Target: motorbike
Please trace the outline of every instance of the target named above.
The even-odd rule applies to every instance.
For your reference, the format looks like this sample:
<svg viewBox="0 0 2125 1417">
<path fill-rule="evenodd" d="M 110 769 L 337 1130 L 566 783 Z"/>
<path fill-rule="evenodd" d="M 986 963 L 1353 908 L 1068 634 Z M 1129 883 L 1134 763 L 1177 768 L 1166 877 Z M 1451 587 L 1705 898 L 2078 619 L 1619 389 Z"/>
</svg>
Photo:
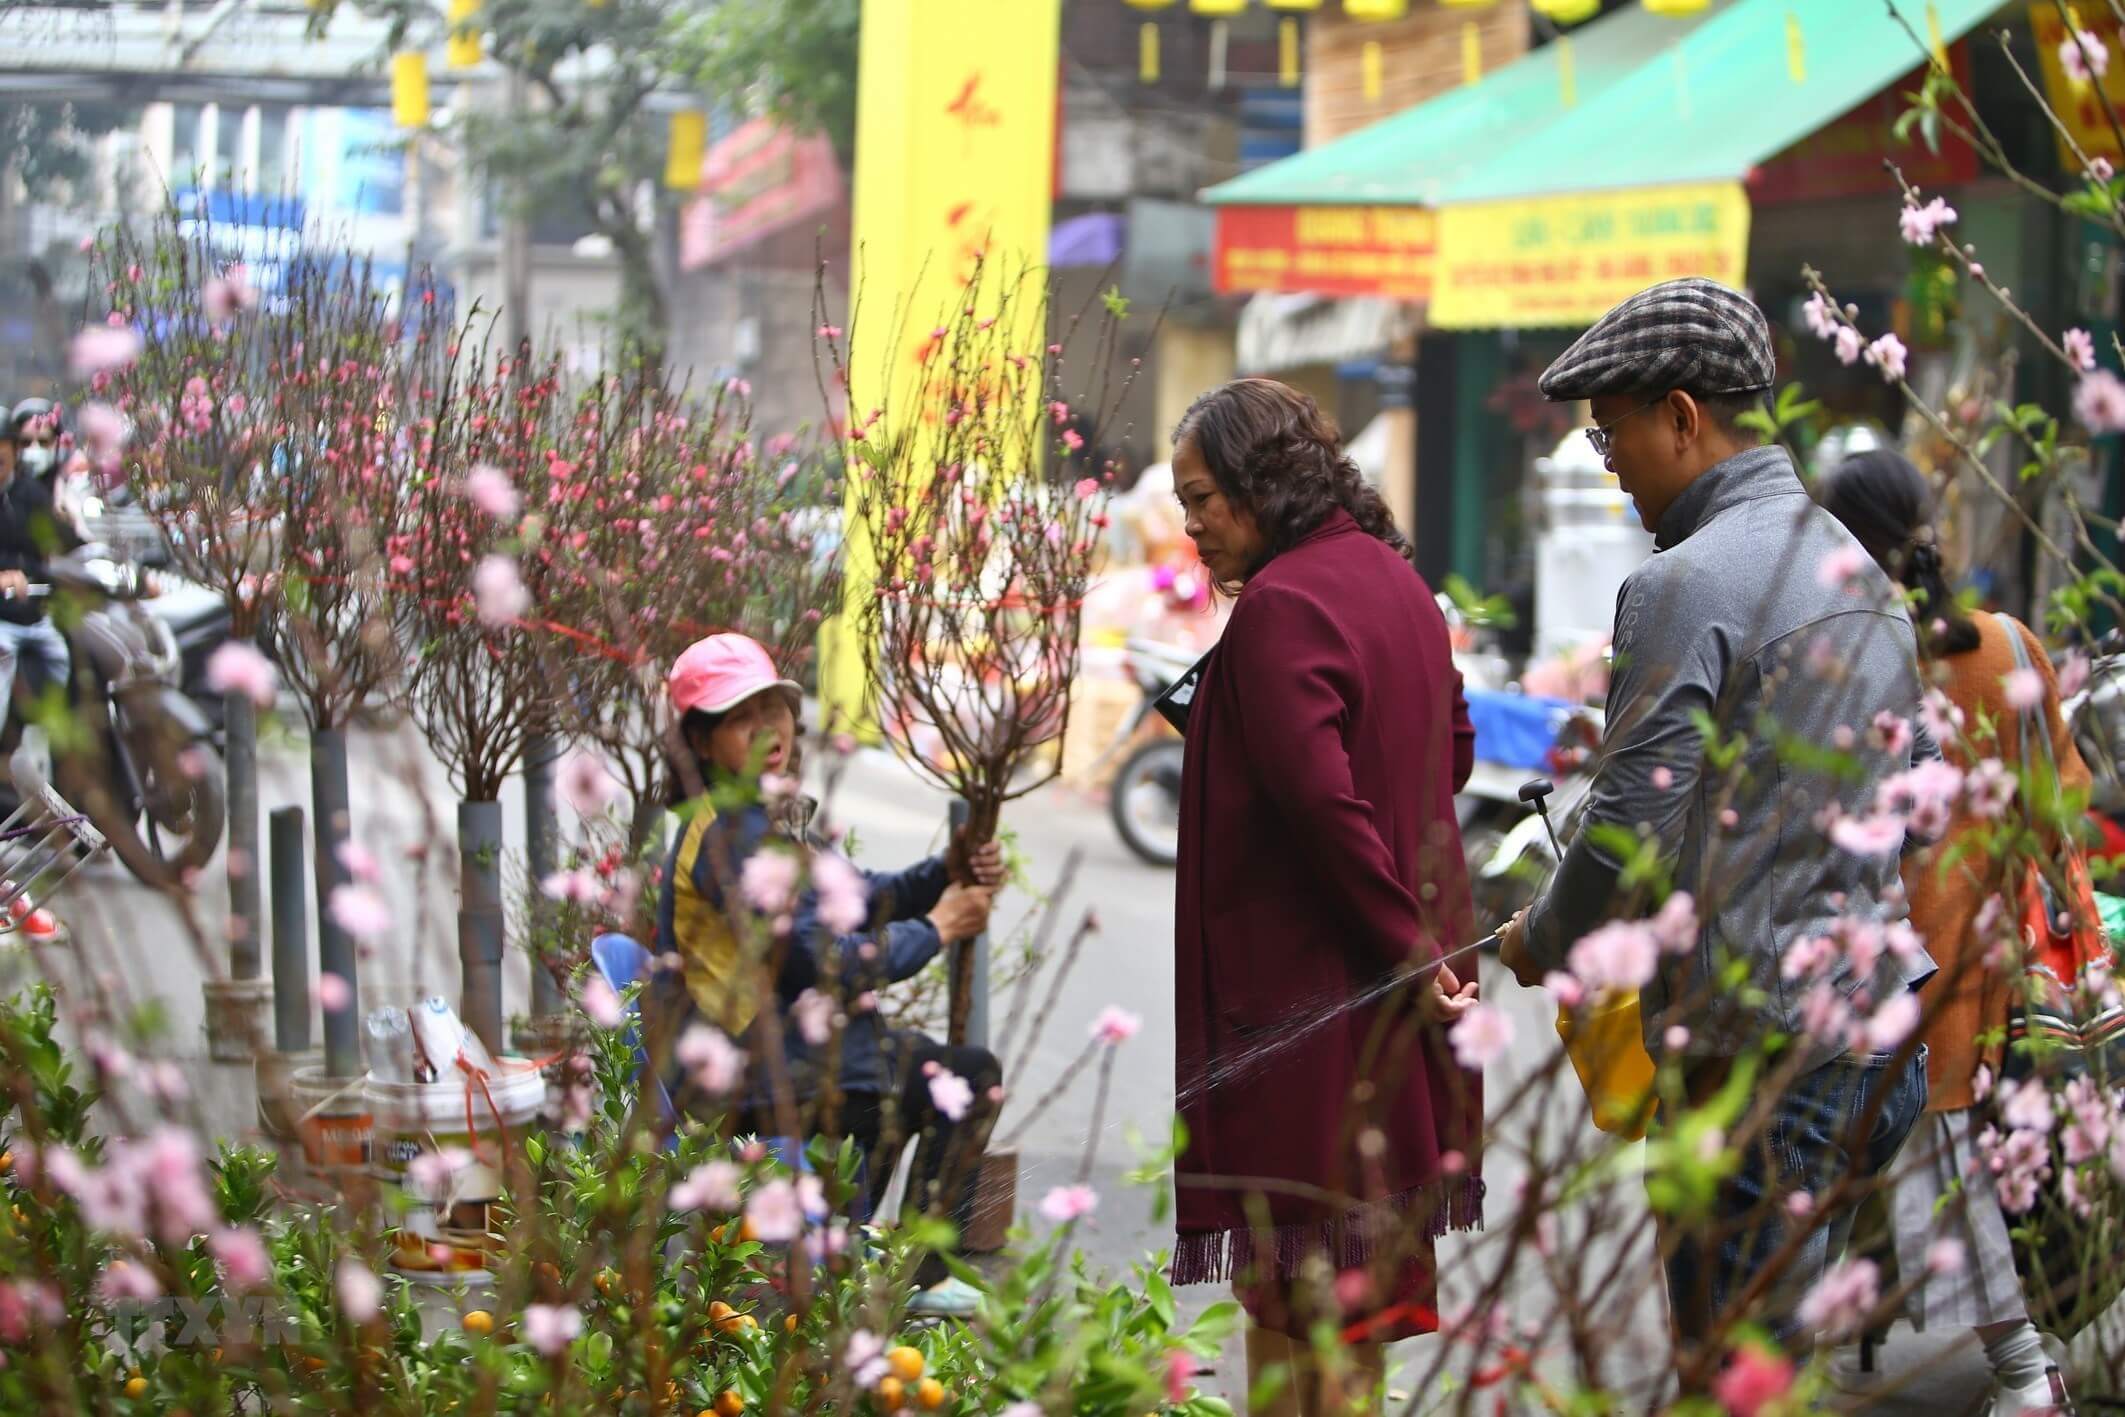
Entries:
<svg viewBox="0 0 2125 1417">
<path fill-rule="evenodd" d="M 218 846 L 225 819 L 224 780 L 211 725 L 180 686 L 182 654 L 169 626 L 143 607 L 141 569 L 92 544 L 50 561 L 47 583 L 31 585 L 31 595 L 65 598 L 75 612 L 60 616 L 74 669 L 65 697 L 74 731 L 47 737 L 48 779 L 92 822 L 130 872 L 149 885 L 165 885 L 208 863 Z M 26 743 L 25 710 L 34 703 L 34 674 L 26 667 L 0 739 L 0 759 Z"/>
<path fill-rule="evenodd" d="M 143 569 L 141 604 L 170 630 L 180 655 L 179 685 L 219 735 L 224 708 L 222 695 L 208 685 L 207 661 L 231 635 L 231 620 L 225 600 L 212 589 L 177 575 L 170 567 L 172 558 L 158 523 L 121 488 L 82 498 L 73 520 L 76 535 L 85 543 L 110 548 L 119 560 Z"/>
<path fill-rule="evenodd" d="M 1123 760 L 1112 781 L 1109 800 L 1110 817 L 1123 843 L 1142 860 L 1157 866 L 1172 866 L 1177 862 L 1183 740 L 1175 736 L 1162 735 L 1137 745 Z M 1194 653 L 1146 640 L 1131 639 L 1126 646 L 1129 668 L 1143 695 L 1101 757 L 1101 762 L 1135 742 L 1144 724 L 1154 714 L 1156 702 L 1194 666 Z"/>
<path fill-rule="evenodd" d="M 1602 711 L 1587 706 L 1561 710 L 1551 743 L 1542 755 L 1541 766 L 1548 779 L 1528 782 L 1525 768 L 1518 771 L 1479 761 L 1478 769 L 1489 769 L 1493 792 L 1502 797 L 1506 781 L 1512 782 L 1509 808 L 1500 803 L 1478 808 L 1476 825 L 1463 824 L 1463 841 L 1478 931 L 1493 931 L 1538 898 L 1558 864 L 1551 828 L 1535 808 L 1538 787 L 1568 837 L 1589 794 L 1603 725 Z"/>
</svg>

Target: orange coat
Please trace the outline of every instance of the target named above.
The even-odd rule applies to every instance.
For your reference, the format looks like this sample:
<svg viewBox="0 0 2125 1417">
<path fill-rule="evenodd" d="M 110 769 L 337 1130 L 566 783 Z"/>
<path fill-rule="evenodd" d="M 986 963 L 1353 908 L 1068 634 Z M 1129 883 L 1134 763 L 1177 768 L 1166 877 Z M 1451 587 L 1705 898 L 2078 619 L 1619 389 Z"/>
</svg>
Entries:
<svg viewBox="0 0 2125 1417">
<path fill-rule="evenodd" d="M 1927 1009 L 1936 1007 L 1933 991 L 1946 990 L 1949 997 L 1923 1033 L 1928 1050 L 1929 1111 L 1961 1110 L 1975 1105 L 1974 1076 L 1980 1063 L 1998 1073 L 2002 1050 L 1999 1043 L 1980 1044 L 1980 1036 L 2006 1026 L 2014 985 L 2006 971 L 1985 969 L 1972 925 L 1987 898 L 2002 889 L 2000 864 L 1970 845 L 1958 859 L 1957 844 L 1966 841 L 1977 824 L 1960 808 L 1942 842 L 1908 857 L 1902 874 L 1910 900 L 1911 921 L 1941 971 L 1924 989 Z M 1998 726 L 1999 743 L 1976 745 L 1979 756 L 1995 755 L 2012 768 L 2021 764 L 2017 711 L 2006 702 L 2004 680 L 2015 668 L 2010 632 L 2022 635 L 2031 661 L 2046 682 L 2042 714 L 2050 726 L 2054 757 L 2066 788 L 2085 790 L 2091 779 L 2062 714 L 2057 682 L 2044 648 L 2027 628 L 2009 617 L 1980 612 L 1971 615 L 1982 640 L 1976 649 L 1939 660 L 1931 667 L 1935 683 L 1965 716 L 1965 736 L 1976 734 L 1982 718 Z M 1948 760 L 1966 771 L 1975 765 L 1971 750 L 1956 744 L 1941 745 Z"/>
</svg>

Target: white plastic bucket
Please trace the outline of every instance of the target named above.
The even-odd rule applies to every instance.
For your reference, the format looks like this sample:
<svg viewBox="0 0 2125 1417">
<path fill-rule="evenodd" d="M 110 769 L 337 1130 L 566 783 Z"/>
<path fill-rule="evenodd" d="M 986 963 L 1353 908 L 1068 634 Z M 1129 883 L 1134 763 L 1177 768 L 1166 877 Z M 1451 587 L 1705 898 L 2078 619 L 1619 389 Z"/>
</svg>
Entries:
<svg viewBox="0 0 2125 1417">
<path fill-rule="evenodd" d="M 498 1058 L 499 1071 L 484 1080 L 459 1072 L 437 1082 L 404 1084 L 370 1078 L 365 1089 L 373 1130 L 371 1161 L 373 1173 L 385 1183 L 404 1189 L 409 1168 L 419 1156 L 459 1147 L 472 1155 L 472 1162 L 456 1171 L 440 1204 L 408 1191 L 396 1263 L 402 1270 L 458 1272 L 485 1268 L 489 1253 L 487 1208 L 500 1195 L 504 1147 L 518 1147 L 545 1103 L 547 1086 L 539 1067 L 527 1059 Z M 438 1259 L 437 1249 L 450 1252 Z"/>
</svg>

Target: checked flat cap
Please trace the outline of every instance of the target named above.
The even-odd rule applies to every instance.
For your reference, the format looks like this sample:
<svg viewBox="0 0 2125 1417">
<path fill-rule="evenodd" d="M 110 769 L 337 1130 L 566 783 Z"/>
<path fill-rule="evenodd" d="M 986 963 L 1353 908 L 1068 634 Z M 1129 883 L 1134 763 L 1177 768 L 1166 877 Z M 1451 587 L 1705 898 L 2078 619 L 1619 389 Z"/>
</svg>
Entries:
<svg viewBox="0 0 2125 1417">
<path fill-rule="evenodd" d="M 1542 394 L 1552 401 L 1570 401 L 1608 394 L 1659 393 L 1680 388 L 1697 394 L 1732 394 L 1768 388 L 1774 380 L 1774 360 L 1768 324 L 1763 314 L 1745 294 L 1706 278 L 1685 278 L 1650 287 L 1615 307 L 1551 364 L 1539 381 Z"/>
</svg>

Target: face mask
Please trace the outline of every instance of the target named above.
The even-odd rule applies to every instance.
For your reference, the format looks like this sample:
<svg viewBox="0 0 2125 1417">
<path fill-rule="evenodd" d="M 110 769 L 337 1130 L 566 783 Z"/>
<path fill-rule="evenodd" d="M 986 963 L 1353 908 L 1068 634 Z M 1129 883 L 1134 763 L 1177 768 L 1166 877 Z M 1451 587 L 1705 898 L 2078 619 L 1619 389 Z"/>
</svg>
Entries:
<svg viewBox="0 0 2125 1417">
<path fill-rule="evenodd" d="M 54 464 L 56 454 L 54 449 L 40 445 L 30 445 L 20 451 L 18 461 L 21 468 L 34 476 L 41 476 Z"/>
</svg>

